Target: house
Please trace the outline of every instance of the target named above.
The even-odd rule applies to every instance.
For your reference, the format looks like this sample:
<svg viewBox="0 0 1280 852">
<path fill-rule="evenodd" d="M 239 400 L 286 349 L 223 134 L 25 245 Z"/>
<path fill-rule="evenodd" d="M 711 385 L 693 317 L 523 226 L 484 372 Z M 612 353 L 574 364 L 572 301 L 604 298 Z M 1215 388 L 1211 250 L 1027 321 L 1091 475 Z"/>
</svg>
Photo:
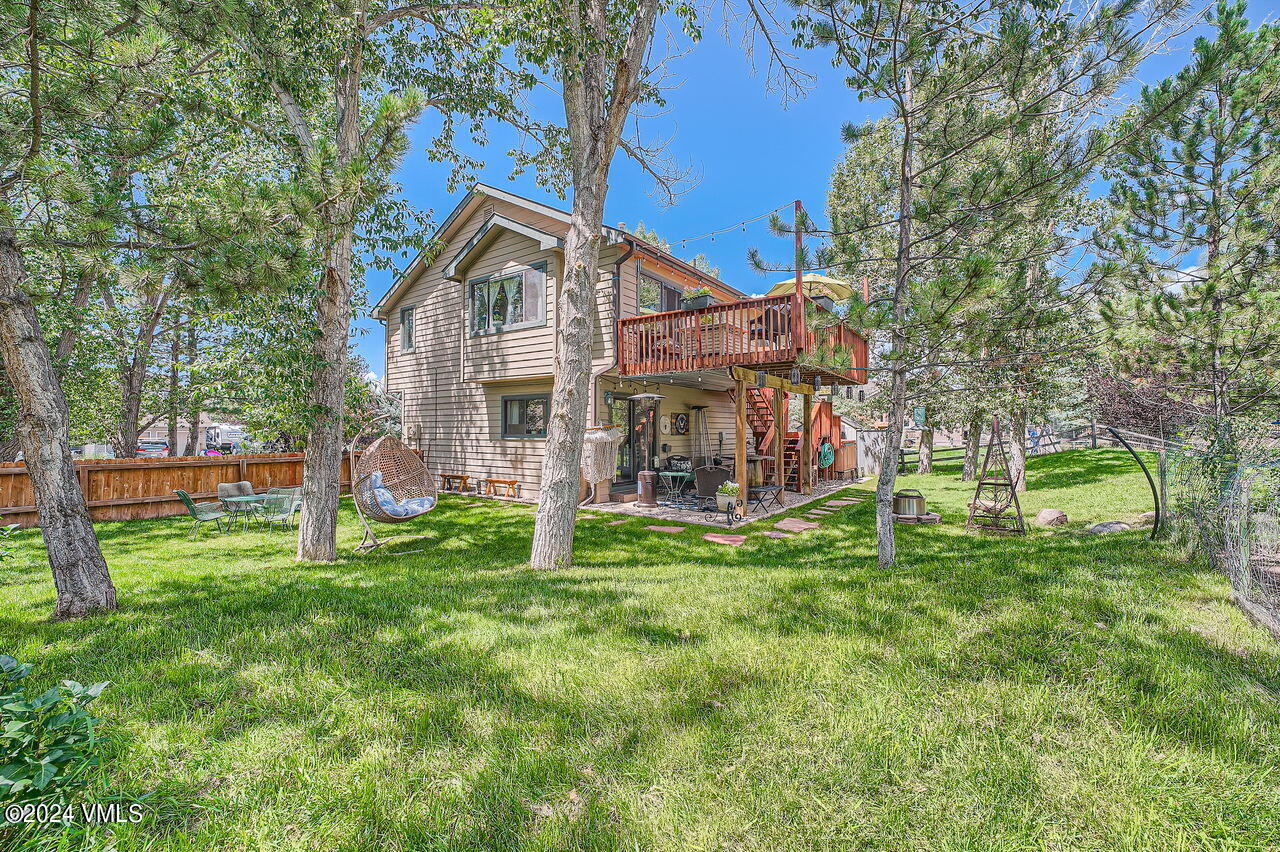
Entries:
<svg viewBox="0 0 1280 852">
<path fill-rule="evenodd" d="M 785 482 L 791 489 L 807 489 L 816 474 L 814 461 L 823 442 L 841 443 L 841 431 L 828 402 L 813 401 L 817 390 L 866 381 L 866 340 L 843 326 L 813 330 L 806 328 L 806 312 L 824 308 L 794 291 L 754 298 L 625 232 L 606 227 L 595 292 L 598 317 L 591 350 L 592 368 L 588 423 L 621 425 L 626 436 L 619 448 L 612 495 L 634 494 L 639 473 L 674 456 L 685 456 L 699 465 L 719 459 L 736 468 L 740 480 Z M 373 316 L 386 325 L 386 390 L 402 398 L 404 441 L 426 452 L 433 472 L 519 480 L 523 497 L 535 497 L 540 483 L 557 341 L 557 302 L 569 216 L 565 211 L 478 183 L 438 227 L 432 250 L 414 259 L 374 307 Z M 801 394 L 808 417 L 796 428 L 775 429 L 788 394 Z M 833 369 L 809 363 L 816 353 L 840 350 L 849 368 Z"/>
</svg>

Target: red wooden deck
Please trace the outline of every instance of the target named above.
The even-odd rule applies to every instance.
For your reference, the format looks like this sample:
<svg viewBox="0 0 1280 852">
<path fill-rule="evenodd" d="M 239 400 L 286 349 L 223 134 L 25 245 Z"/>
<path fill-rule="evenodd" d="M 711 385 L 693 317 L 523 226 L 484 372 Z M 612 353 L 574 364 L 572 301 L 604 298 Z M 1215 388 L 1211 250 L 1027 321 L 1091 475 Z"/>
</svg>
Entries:
<svg viewBox="0 0 1280 852">
<path fill-rule="evenodd" d="M 827 360 L 822 356 L 837 348 L 849 352 L 851 369 L 832 368 L 825 371 L 847 383 L 867 383 L 868 348 L 864 336 L 843 326 L 808 331 L 802 317 L 797 321 L 801 303 L 795 295 L 779 295 L 735 301 L 692 310 L 672 311 L 619 319 L 617 333 L 620 348 L 619 371 L 622 375 L 653 375 L 740 366 L 769 371 L 788 371 L 802 355 L 808 355 L 807 364 L 813 368 Z"/>
</svg>

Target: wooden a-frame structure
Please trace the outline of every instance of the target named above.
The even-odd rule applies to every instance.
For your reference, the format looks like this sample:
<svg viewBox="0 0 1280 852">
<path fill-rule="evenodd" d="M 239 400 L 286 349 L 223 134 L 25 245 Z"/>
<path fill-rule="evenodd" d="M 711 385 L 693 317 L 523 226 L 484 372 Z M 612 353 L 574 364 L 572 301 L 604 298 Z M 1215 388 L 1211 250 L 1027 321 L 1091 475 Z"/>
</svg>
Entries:
<svg viewBox="0 0 1280 852">
<path fill-rule="evenodd" d="M 970 511 L 966 529 L 1021 535 L 1026 534 L 1026 527 L 1017 493 L 1018 479 L 1011 475 L 1009 460 L 1003 444 L 998 417 L 993 417 L 991 436 L 987 445 L 982 467 L 973 499 L 970 504 Z"/>
</svg>

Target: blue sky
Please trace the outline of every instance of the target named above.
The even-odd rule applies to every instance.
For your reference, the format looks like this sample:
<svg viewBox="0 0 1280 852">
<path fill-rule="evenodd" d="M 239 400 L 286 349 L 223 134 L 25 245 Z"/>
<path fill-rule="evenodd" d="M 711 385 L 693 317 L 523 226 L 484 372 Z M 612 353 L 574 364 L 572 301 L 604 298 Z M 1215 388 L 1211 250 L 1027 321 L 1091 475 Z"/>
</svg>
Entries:
<svg viewBox="0 0 1280 852">
<path fill-rule="evenodd" d="M 806 97 L 784 107 L 777 93 L 767 92 L 763 72 L 753 76 L 748 59 L 733 37 L 729 42 L 715 24 L 705 27 L 703 40 L 670 65 L 680 85 L 667 94 L 668 105 L 661 115 L 644 120 L 641 133 L 670 139 L 669 151 L 681 163 L 694 167 L 698 182 L 673 207 L 664 209 L 651 194 L 652 181 L 622 155 L 615 158 L 606 210 L 606 224 L 643 222 L 674 244 L 675 254 L 687 258 L 702 251 L 721 269 L 721 278 L 749 293 L 760 292 L 780 276 L 761 276 L 747 264 L 747 248 L 758 246 L 765 257 L 786 261 L 790 253 L 783 239 L 769 235 L 766 221 L 679 247 L 678 241 L 748 219 L 799 198 L 808 212 L 822 222 L 828 177 L 842 151 L 841 128 L 847 121 L 860 122 L 880 116 L 881 105 L 858 100 L 823 54 L 811 53 L 804 60 L 818 80 Z M 428 161 L 424 153 L 433 127 L 426 123 L 413 129 L 413 146 L 397 174 L 408 200 L 441 220 L 463 195 L 445 192 L 446 167 Z M 565 209 L 569 203 L 538 187 L 530 174 L 509 181 L 511 166 L 506 154 L 516 137 L 495 125 L 486 148 L 470 147 L 469 152 L 486 162 L 478 177 L 483 181 Z M 362 316 L 354 328 L 358 351 L 380 377 L 384 371 L 382 326 Z M 1150 83 L 1183 66 L 1192 35 L 1179 39 L 1175 54 L 1150 58 L 1141 71 L 1141 79 Z M 367 280 L 371 303 L 389 287 L 392 273 L 370 270 Z M 1274 4 L 1252 4 L 1251 19 L 1275 18 Z"/>
</svg>

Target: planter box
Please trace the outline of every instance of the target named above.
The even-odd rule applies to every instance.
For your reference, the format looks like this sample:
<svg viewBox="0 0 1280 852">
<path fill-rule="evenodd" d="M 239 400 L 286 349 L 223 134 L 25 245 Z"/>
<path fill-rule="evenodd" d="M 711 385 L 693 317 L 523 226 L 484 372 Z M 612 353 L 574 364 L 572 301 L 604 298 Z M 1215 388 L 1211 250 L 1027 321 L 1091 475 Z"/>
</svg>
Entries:
<svg viewBox="0 0 1280 852">
<path fill-rule="evenodd" d="M 682 310 L 693 310 L 707 307 L 711 305 L 713 298 L 709 293 L 697 296 L 682 298 L 680 302 Z"/>
</svg>

